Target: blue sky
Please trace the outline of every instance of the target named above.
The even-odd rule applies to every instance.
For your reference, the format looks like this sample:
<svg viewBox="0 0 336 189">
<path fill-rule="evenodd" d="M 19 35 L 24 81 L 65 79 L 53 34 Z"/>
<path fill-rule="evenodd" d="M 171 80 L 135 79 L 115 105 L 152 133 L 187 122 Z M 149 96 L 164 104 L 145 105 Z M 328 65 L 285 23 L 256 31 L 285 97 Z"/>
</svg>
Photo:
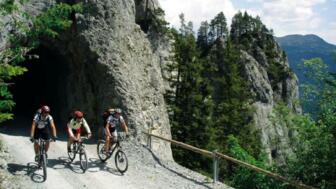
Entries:
<svg viewBox="0 0 336 189">
<path fill-rule="evenodd" d="M 212 19 L 215 15 L 221 11 L 223 11 L 230 23 L 232 17 L 238 10 L 245 11 L 255 16 L 259 15 L 264 23 L 270 28 L 274 30 L 276 36 L 282 36 L 290 34 L 314 34 L 318 35 L 330 43 L 336 44 L 336 0 L 158 0 L 166 13 L 166 18 L 173 26 L 178 27 L 179 25 L 179 19 L 178 15 L 183 12 L 187 20 L 194 23 L 195 30 L 197 30 L 201 21 Z"/>
</svg>

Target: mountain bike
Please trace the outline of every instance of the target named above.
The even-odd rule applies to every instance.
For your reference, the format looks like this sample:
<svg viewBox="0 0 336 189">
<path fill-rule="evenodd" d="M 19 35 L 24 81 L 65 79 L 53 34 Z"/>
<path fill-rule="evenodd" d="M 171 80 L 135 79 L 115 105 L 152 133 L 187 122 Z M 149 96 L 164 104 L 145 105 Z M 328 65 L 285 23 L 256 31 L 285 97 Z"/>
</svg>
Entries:
<svg viewBox="0 0 336 189">
<path fill-rule="evenodd" d="M 41 169 L 42 167 L 43 173 L 43 181 L 46 181 L 47 177 L 47 157 L 45 149 L 46 140 L 45 140 L 41 138 L 40 138 L 38 139 L 37 139 L 39 147 L 37 163 L 38 163 L 38 169 Z M 54 138 L 49 140 L 55 142 Z"/>
<path fill-rule="evenodd" d="M 88 163 L 87 156 L 85 149 L 85 145 L 83 144 L 84 140 L 86 140 L 89 138 L 85 137 L 80 137 L 80 140 L 78 141 L 74 141 L 70 146 L 71 151 L 68 151 L 68 155 L 71 162 L 75 159 L 77 153 L 78 155 L 79 153 L 80 165 L 80 166 L 84 173 L 86 171 L 88 167 Z"/>
<path fill-rule="evenodd" d="M 102 162 L 106 162 L 110 157 L 111 159 L 112 154 L 116 151 L 115 156 L 115 163 L 116 167 L 121 174 L 122 174 L 127 171 L 128 167 L 128 160 L 126 155 L 122 149 L 120 143 L 125 140 L 126 136 L 124 135 L 119 135 L 119 132 L 118 134 L 117 141 L 115 142 L 113 142 L 112 137 L 111 135 L 110 144 L 110 148 L 107 153 L 106 151 L 105 153 L 105 140 L 99 140 L 97 144 L 97 153 L 99 158 Z"/>
</svg>

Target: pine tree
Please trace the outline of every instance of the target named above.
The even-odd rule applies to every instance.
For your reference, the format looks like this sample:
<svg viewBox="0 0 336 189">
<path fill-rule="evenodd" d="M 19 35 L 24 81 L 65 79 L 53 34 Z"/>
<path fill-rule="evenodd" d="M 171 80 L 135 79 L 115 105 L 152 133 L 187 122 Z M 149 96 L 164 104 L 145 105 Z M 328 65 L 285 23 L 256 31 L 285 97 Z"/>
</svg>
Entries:
<svg viewBox="0 0 336 189">
<path fill-rule="evenodd" d="M 171 79 L 172 87 L 175 89 L 174 94 L 170 93 L 166 97 L 171 113 L 170 119 L 172 124 L 172 132 L 173 138 L 186 143 L 199 147 L 205 147 L 209 138 L 208 133 L 206 130 L 210 121 L 210 110 L 212 109 L 211 88 L 208 81 L 203 78 L 205 65 L 207 64 L 207 61 L 200 58 L 200 54 L 196 46 L 196 40 L 191 29 L 191 24 L 186 25 L 183 14 L 180 16 L 181 22 L 181 27 L 179 31 L 174 30 L 172 31 L 175 41 L 174 46 L 176 66 L 169 68 L 176 73 L 176 77 Z M 202 162 L 203 157 L 199 156 L 195 157 L 192 153 L 178 148 L 173 149 L 175 160 L 188 167 L 199 169 L 204 168 Z"/>
</svg>

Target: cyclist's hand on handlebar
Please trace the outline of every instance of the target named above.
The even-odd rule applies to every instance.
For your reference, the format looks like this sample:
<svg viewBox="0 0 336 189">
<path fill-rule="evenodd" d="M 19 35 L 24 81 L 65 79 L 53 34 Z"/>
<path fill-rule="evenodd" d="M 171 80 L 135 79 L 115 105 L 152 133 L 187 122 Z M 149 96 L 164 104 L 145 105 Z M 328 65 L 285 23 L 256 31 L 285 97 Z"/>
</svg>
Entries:
<svg viewBox="0 0 336 189">
<path fill-rule="evenodd" d="M 34 138 L 32 137 L 30 137 L 30 141 L 33 143 L 34 142 Z"/>
<path fill-rule="evenodd" d="M 57 136 L 53 136 L 51 139 L 51 141 L 56 142 L 57 138 L 58 140 Z"/>
<path fill-rule="evenodd" d="M 88 132 L 87 139 L 89 139 L 93 136 L 91 135 L 93 134 L 89 133 Z"/>
</svg>

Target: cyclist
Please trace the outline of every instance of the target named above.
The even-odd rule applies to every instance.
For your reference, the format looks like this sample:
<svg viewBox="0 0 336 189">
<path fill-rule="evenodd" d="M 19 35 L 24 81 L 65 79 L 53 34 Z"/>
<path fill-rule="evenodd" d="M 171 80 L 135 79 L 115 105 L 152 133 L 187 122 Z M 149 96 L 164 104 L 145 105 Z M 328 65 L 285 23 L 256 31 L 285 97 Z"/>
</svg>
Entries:
<svg viewBox="0 0 336 189">
<path fill-rule="evenodd" d="M 81 132 L 81 127 L 84 127 L 88 135 L 88 138 L 91 138 L 92 134 L 91 135 L 91 131 L 87 122 L 83 117 L 83 113 L 80 111 L 75 111 L 73 114 L 73 118 L 71 118 L 67 125 L 68 140 L 67 147 L 68 152 L 72 151 L 71 150 L 70 148 L 71 144 L 75 141 L 79 141 L 80 140 Z"/>
<path fill-rule="evenodd" d="M 109 115 L 108 118 L 104 121 L 105 125 L 104 123 L 105 144 L 105 152 L 108 153 L 110 146 L 109 147 L 110 141 L 110 137 L 112 137 L 112 139 L 113 143 L 117 142 L 117 132 L 116 127 L 121 127 L 124 132 L 128 135 L 128 128 L 124 119 L 121 115 L 122 110 L 118 108 L 114 109 L 111 108 L 106 111 L 110 114 Z"/>
<path fill-rule="evenodd" d="M 49 106 L 45 105 L 40 108 L 40 114 L 38 110 L 33 119 L 31 130 L 30 139 L 33 143 L 34 141 L 35 161 L 39 160 L 38 159 L 38 152 L 39 148 L 38 139 L 41 138 L 45 140 L 46 140 L 45 149 L 46 153 L 47 153 L 49 146 L 50 142 L 50 138 L 49 127 L 51 128 L 54 142 L 57 138 L 56 129 L 52 116 L 50 114 L 50 110 Z"/>
</svg>

